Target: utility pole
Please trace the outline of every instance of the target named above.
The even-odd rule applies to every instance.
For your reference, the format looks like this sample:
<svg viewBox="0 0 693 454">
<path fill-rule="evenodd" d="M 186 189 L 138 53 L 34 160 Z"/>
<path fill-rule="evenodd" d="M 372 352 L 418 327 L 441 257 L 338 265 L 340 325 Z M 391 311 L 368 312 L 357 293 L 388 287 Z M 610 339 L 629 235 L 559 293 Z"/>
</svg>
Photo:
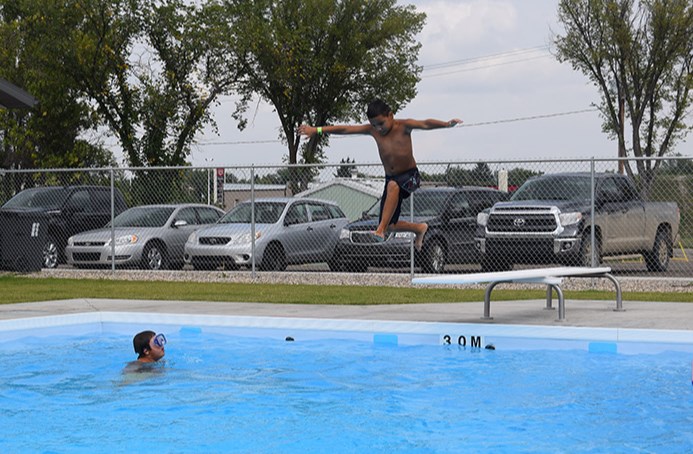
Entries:
<svg viewBox="0 0 693 454">
<path fill-rule="evenodd" d="M 619 91 L 619 131 L 620 129 L 619 137 L 618 146 L 619 144 L 618 155 L 619 159 L 618 164 L 618 170 L 619 174 L 624 174 L 624 163 L 626 155 L 625 144 L 625 139 L 624 135 L 625 131 L 624 123 L 625 121 L 625 98 L 620 89 Z"/>
</svg>

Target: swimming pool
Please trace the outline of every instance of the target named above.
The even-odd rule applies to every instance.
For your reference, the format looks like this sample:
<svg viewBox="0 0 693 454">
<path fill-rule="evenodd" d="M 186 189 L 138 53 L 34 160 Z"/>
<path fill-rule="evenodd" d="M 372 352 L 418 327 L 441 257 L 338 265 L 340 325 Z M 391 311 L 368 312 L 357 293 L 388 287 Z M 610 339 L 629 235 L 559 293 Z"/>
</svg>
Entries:
<svg viewBox="0 0 693 454">
<path fill-rule="evenodd" d="M 8 452 L 290 452 L 650 452 L 687 452 L 693 445 L 691 363 L 693 340 L 687 332 L 424 323 L 100 313 L 16 320 L 0 323 L 0 452 Z M 145 327 L 164 332 L 168 338 L 166 362 L 159 372 L 133 381 L 121 374 L 124 364 L 133 359 L 131 336 Z"/>
</svg>

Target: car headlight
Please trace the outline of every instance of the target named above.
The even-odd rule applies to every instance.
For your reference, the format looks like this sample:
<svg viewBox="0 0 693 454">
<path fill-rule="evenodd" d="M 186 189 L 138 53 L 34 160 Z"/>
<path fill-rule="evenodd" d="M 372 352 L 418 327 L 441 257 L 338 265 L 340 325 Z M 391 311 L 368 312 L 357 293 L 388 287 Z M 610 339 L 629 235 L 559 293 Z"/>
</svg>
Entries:
<svg viewBox="0 0 693 454">
<path fill-rule="evenodd" d="M 395 232 L 394 238 L 401 239 L 411 239 L 415 238 L 415 233 L 411 232 Z"/>
<path fill-rule="evenodd" d="M 197 234 L 198 233 L 194 232 L 190 234 L 187 240 L 187 243 L 190 244 L 195 244 L 197 241 Z"/>
<path fill-rule="evenodd" d="M 350 230 L 348 229 L 343 228 L 340 232 L 339 239 L 341 240 L 350 238 Z"/>
<path fill-rule="evenodd" d="M 487 225 L 489 217 L 489 213 L 487 212 L 479 212 L 477 215 L 477 224 L 484 227 Z"/>
<path fill-rule="evenodd" d="M 74 239 L 73 237 L 69 237 L 67 241 L 68 246 L 73 246 L 74 244 Z"/>
<path fill-rule="evenodd" d="M 133 244 L 137 243 L 138 239 L 139 238 L 135 235 L 124 235 L 115 238 L 115 245 L 117 246 L 122 245 Z M 106 242 L 106 246 L 110 246 L 111 245 L 111 241 L 110 239 Z"/>
<path fill-rule="evenodd" d="M 582 217 L 582 213 L 578 212 L 570 212 L 566 213 L 559 213 L 559 221 L 562 226 L 572 225 L 577 223 L 581 221 Z"/>
</svg>

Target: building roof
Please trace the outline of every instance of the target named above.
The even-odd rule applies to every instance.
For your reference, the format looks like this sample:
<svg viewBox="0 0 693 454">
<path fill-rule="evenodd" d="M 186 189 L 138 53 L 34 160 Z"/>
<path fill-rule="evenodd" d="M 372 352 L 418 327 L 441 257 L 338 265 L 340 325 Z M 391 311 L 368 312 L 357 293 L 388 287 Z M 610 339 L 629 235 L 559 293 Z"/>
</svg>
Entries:
<svg viewBox="0 0 693 454">
<path fill-rule="evenodd" d="M 382 195 L 383 180 L 367 180 L 347 178 L 336 178 L 326 182 L 320 183 L 306 190 L 295 195 L 297 197 L 305 197 L 329 187 L 334 186 L 342 186 L 378 198 Z"/>
<path fill-rule="evenodd" d="M 23 108 L 32 108 L 38 104 L 38 100 L 22 89 L 11 83 L 1 78 L 0 79 L 0 106 L 10 109 Z"/>
<path fill-rule="evenodd" d="M 231 192 L 236 191 L 251 191 L 251 184 L 247 183 L 224 183 L 223 190 Z M 254 190 L 259 191 L 273 191 L 271 190 L 281 191 L 285 190 L 287 186 L 279 184 L 254 184 Z"/>
</svg>

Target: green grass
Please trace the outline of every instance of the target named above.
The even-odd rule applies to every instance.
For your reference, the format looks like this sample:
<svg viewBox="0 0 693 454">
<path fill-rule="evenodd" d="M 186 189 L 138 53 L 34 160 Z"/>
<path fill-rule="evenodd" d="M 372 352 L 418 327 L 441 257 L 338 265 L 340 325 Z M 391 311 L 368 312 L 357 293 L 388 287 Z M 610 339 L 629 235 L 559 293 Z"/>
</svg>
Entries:
<svg viewBox="0 0 693 454">
<path fill-rule="evenodd" d="M 356 286 L 266 284 L 246 283 L 218 283 L 151 281 L 132 281 L 101 279 L 76 279 L 32 278 L 19 275 L 0 276 L 0 304 L 84 298 L 112 298 L 119 299 L 230 302 L 258 302 L 288 304 L 319 304 L 352 305 L 427 303 L 467 302 L 478 302 L 484 300 L 484 289 L 408 288 Z M 623 300 L 687 302 L 693 302 L 693 293 L 646 293 L 624 292 Z M 545 290 L 505 290 L 498 287 L 493 293 L 493 300 L 545 299 Z M 564 291 L 565 297 L 570 299 L 615 300 L 614 291 Z"/>
</svg>

